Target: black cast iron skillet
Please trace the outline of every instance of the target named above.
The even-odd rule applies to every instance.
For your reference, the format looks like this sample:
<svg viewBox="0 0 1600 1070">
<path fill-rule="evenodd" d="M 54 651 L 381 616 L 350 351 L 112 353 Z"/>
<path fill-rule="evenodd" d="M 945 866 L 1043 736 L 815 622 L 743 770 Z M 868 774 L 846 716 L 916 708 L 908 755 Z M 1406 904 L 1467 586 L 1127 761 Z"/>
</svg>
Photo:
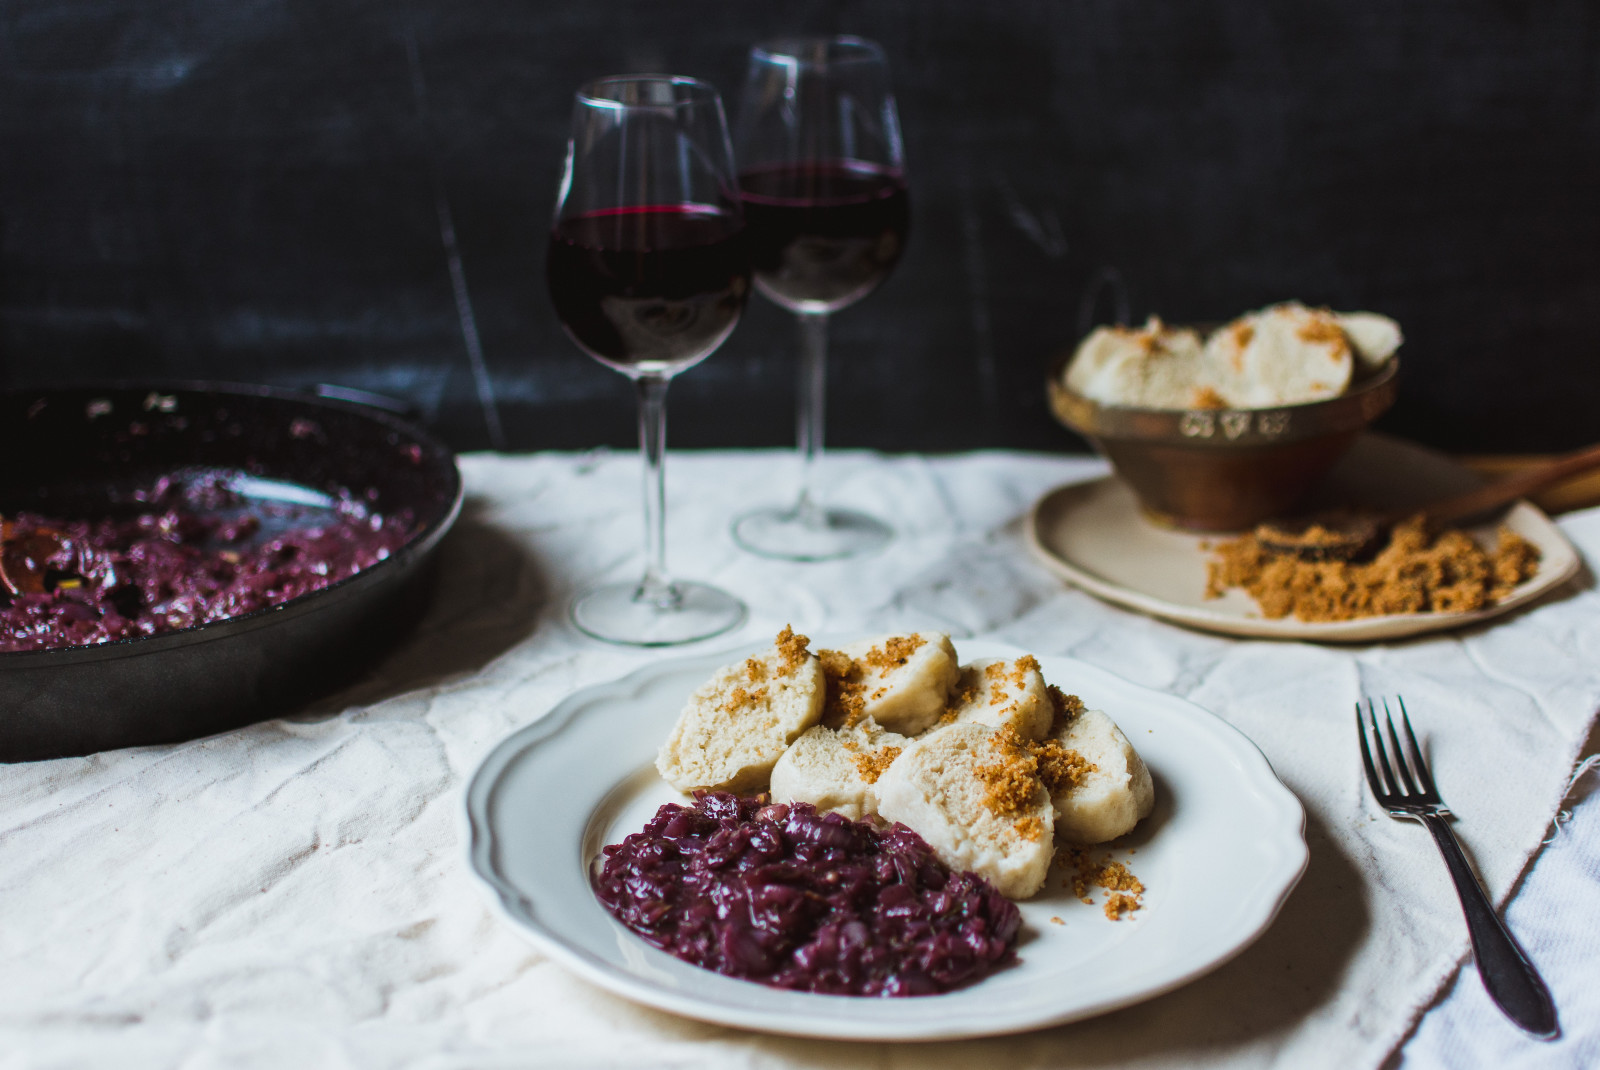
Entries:
<svg viewBox="0 0 1600 1070">
<path fill-rule="evenodd" d="M 265 610 L 172 633 L 99 645 L 0 654 L 0 762 L 89 754 L 103 749 L 192 739 L 280 714 L 355 679 L 414 624 L 428 604 L 436 547 L 461 510 L 462 486 L 452 452 L 413 424 L 379 408 L 260 387 L 189 382 L 185 384 L 0 391 L 0 515 L 24 509 L 77 519 L 106 515 L 121 491 L 186 466 L 232 468 L 321 491 L 377 489 L 376 508 L 390 514 L 408 508 L 417 520 L 414 536 L 392 557 L 337 584 Z"/>
</svg>

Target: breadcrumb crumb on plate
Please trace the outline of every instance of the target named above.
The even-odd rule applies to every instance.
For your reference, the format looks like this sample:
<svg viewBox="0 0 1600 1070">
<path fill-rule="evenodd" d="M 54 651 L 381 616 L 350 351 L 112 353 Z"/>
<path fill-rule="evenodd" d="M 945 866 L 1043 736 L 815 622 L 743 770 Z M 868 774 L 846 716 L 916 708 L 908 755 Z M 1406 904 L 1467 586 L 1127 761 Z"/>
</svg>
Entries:
<svg viewBox="0 0 1600 1070">
<path fill-rule="evenodd" d="M 1244 590 L 1229 590 L 1220 598 L 1207 598 L 1208 562 L 1225 536 L 1201 536 L 1158 527 L 1143 515 L 1130 488 L 1112 476 L 1057 488 L 1036 501 L 1025 529 L 1033 552 L 1044 565 L 1066 581 L 1112 603 L 1198 629 L 1232 635 L 1323 642 L 1368 642 L 1458 628 L 1498 617 L 1555 592 L 1579 571 L 1580 555 L 1549 517 L 1528 501 L 1519 502 L 1499 520 L 1469 529 L 1485 547 L 1494 547 L 1501 523 L 1539 551 L 1538 570 L 1490 605 L 1471 610 L 1391 614 L 1344 620 L 1303 621 L 1292 616 L 1270 619 Z M 1324 494 L 1381 509 L 1415 506 L 1476 485 L 1482 480 L 1441 454 L 1385 435 L 1369 434 L 1361 438 L 1330 475 Z"/>
<path fill-rule="evenodd" d="M 1135 918 L 1107 921 L 1103 901 L 1087 906 L 1073 897 L 1058 866 L 1040 893 L 1017 904 L 1024 917 L 1017 964 L 969 987 L 934 997 L 883 1000 L 793 993 L 709 973 L 650 946 L 613 920 L 590 890 L 590 868 L 603 846 L 639 829 L 662 802 L 681 800 L 652 766 L 656 750 L 688 696 L 718 667 L 750 655 L 752 649 L 655 663 L 621 679 L 581 689 L 494 747 L 469 780 L 464 811 L 469 865 L 506 924 L 561 966 L 614 993 L 672 1013 L 742 1028 L 836 1039 L 921 1040 L 1003 1034 L 1081 1019 L 1151 998 L 1201 976 L 1240 952 L 1268 926 L 1304 868 L 1303 811 L 1254 746 L 1238 731 L 1186 700 L 1148 690 L 1071 658 L 1038 656 L 1046 680 L 1110 713 L 1139 746 L 1156 780 L 1157 808 L 1128 838 L 1094 851 L 1124 863 L 1145 889 Z M 961 641 L 962 658 L 1017 658 L 1024 652 L 995 642 Z"/>
</svg>

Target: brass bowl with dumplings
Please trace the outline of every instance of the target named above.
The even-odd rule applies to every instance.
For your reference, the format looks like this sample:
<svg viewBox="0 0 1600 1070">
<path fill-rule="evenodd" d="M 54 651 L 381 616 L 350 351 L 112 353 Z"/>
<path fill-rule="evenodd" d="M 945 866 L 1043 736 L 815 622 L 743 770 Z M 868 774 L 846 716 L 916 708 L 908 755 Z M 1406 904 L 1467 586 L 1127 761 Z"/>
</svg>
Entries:
<svg viewBox="0 0 1600 1070">
<path fill-rule="evenodd" d="M 1247 529 L 1268 518 L 1292 512 L 1371 422 L 1391 407 L 1396 398 L 1400 359 L 1392 356 L 1383 366 L 1353 382 L 1346 393 L 1326 400 L 1272 408 L 1165 410 L 1107 406 L 1079 395 L 1064 385 L 1064 370 L 1073 353 L 1068 351 L 1052 364 L 1047 387 L 1052 413 L 1063 425 L 1088 439 L 1136 494 L 1147 515 L 1160 524 L 1195 532 L 1231 532 Z"/>
</svg>

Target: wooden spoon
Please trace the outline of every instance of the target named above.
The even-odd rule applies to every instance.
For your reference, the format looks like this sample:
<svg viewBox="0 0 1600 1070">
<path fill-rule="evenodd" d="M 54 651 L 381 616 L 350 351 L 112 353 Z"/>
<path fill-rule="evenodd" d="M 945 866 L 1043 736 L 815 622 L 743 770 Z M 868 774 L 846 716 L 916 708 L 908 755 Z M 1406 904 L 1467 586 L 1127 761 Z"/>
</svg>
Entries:
<svg viewBox="0 0 1600 1070">
<path fill-rule="evenodd" d="M 1278 553 L 1293 554 L 1307 560 L 1353 560 L 1373 550 L 1394 524 L 1420 512 L 1431 529 L 1474 518 L 1553 484 L 1600 467 L 1600 445 L 1595 445 L 1421 507 L 1386 511 L 1332 510 L 1308 515 L 1267 520 L 1256 527 L 1255 536 L 1263 546 Z"/>
</svg>

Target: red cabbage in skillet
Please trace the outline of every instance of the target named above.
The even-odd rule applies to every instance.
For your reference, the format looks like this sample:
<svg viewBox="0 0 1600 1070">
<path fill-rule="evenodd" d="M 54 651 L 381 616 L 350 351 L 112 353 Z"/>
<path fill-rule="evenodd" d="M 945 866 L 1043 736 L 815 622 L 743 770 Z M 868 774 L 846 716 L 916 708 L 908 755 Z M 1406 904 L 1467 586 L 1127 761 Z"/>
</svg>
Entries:
<svg viewBox="0 0 1600 1070">
<path fill-rule="evenodd" d="M 14 761 L 88 753 L 94 750 L 193 738 L 283 713 L 360 675 L 415 622 L 427 605 L 435 549 L 460 509 L 461 483 L 450 451 L 407 420 L 376 408 L 257 387 L 177 384 L 6 391 L 0 399 L 0 514 L 123 520 L 150 510 L 137 494 L 178 471 L 216 470 L 338 501 L 341 492 L 356 491 L 369 513 L 404 519 L 406 537 L 368 568 L 305 594 L 284 587 L 288 599 L 165 634 L 67 648 L 0 652 L 0 760 Z"/>
</svg>

